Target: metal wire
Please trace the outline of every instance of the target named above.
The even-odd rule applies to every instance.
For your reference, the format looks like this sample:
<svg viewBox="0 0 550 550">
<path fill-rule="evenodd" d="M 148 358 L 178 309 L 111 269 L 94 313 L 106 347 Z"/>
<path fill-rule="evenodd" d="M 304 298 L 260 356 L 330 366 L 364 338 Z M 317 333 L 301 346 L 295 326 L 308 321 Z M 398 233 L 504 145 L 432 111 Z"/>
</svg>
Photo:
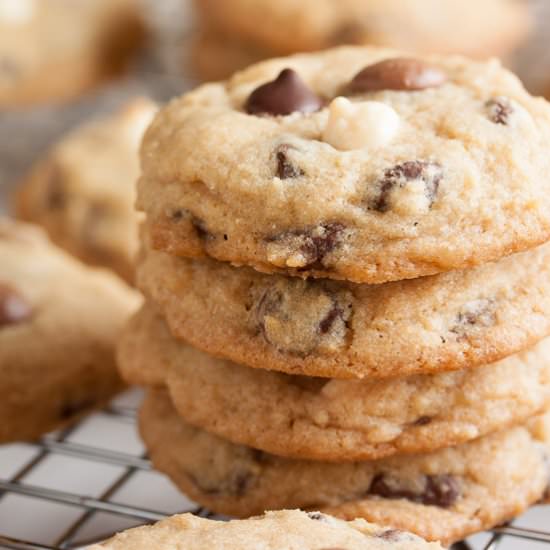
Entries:
<svg viewBox="0 0 550 550">
<path fill-rule="evenodd" d="M 53 437 L 46 437 L 35 444 L 40 451 L 27 462 L 23 464 L 15 474 L 7 479 L 0 479 L 0 499 L 11 493 L 26 496 L 45 501 L 73 506 L 82 510 L 82 514 L 58 537 L 53 546 L 17 539 L 0 534 L 0 547 L 12 550 L 67 550 L 82 545 L 82 541 L 76 542 L 78 535 L 88 522 L 99 512 L 135 519 L 142 523 L 149 523 L 167 517 L 164 512 L 118 503 L 111 500 L 114 494 L 130 481 L 136 472 L 153 470 L 150 462 L 144 457 L 71 442 L 66 438 L 77 429 L 78 425 L 64 431 Z M 122 471 L 98 498 L 49 488 L 39 487 L 24 481 L 47 457 L 53 455 L 63 455 L 121 467 Z M 550 544 L 550 532 L 547 532 L 508 525 L 494 529 L 493 534 L 483 550 L 496 550 L 502 541 L 508 537 L 546 543 Z M 104 412 L 110 421 L 125 422 L 135 422 L 135 411 L 127 408 L 108 407 Z M 213 517 L 212 513 L 205 508 L 197 507 L 187 511 L 205 517 Z M 464 542 L 453 545 L 453 550 L 472 550 L 471 546 Z M 90 544 L 97 541 L 90 540 L 85 543 Z"/>
</svg>

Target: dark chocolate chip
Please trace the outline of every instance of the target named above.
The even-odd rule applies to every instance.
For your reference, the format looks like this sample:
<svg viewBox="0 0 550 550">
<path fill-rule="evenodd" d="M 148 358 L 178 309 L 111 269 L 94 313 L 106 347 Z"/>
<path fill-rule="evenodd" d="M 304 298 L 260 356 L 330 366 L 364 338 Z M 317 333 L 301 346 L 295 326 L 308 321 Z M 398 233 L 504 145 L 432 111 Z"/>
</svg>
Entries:
<svg viewBox="0 0 550 550">
<path fill-rule="evenodd" d="M 438 475 L 429 475 L 424 477 L 424 487 L 421 493 L 407 487 L 401 480 L 390 477 L 383 474 L 379 474 L 374 478 L 367 493 L 389 499 L 405 499 L 427 505 L 432 505 L 444 508 L 449 508 L 456 502 L 460 495 L 460 488 L 457 479 L 453 476 L 444 474 Z"/>
<path fill-rule="evenodd" d="M 514 107 L 508 98 L 502 96 L 494 98 L 487 101 L 485 105 L 489 119 L 496 124 L 504 125 L 508 125 L 510 118 L 514 111 Z"/>
<path fill-rule="evenodd" d="M 296 178 L 304 175 L 304 171 L 289 160 L 288 151 L 294 148 L 287 144 L 282 144 L 276 149 L 277 169 L 277 176 L 281 179 L 287 179 Z"/>
<path fill-rule="evenodd" d="M 191 223 L 197 235 L 200 239 L 205 240 L 214 236 L 207 230 L 206 223 L 202 219 L 192 216 L 191 219 Z"/>
<path fill-rule="evenodd" d="M 432 418 L 428 416 L 422 416 L 415 420 L 413 424 L 415 426 L 424 426 L 429 424 L 432 422 Z"/>
<path fill-rule="evenodd" d="M 319 330 L 321 334 L 325 334 L 329 332 L 334 323 L 338 319 L 342 319 L 344 313 L 339 305 L 335 303 L 332 308 L 323 319 L 319 322 Z"/>
<path fill-rule="evenodd" d="M 18 292 L 10 286 L 0 283 L 0 327 L 18 324 L 26 321 L 32 316 L 32 308 L 28 301 Z"/>
<path fill-rule="evenodd" d="M 443 171 L 441 167 L 438 163 L 417 160 L 415 161 L 408 161 L 397 165 L 385 171 L 382 178 L 377 183 L 377 190 L 374 197 L 368 201 L 368 208 L 385 214 L 391 207 L 390 196 L 393 190 L 397 188 L 402 188 L 412 181 L 419 180 L 423 181 L 425 188 L 425 193 L 431 207 L 435 201 L 440 183 L 443 177 Z"/>
<path fill-rule="evenodd" d="M 350 93 L 360 93 L 383 90 L 404 90 L 408 91 L 421 90 L 440 86 L 447 81 L 447 75 L 439 68 L 423 61 L 411 58 L 394 58 L 384 60 L 364 68 L 353 78 L 348 87 Z"/>
<path fill-rule="evenodd" d="M 308 87 L 294 70 L 288 68 L 281 71 L 276 79 L 260 86 L 253 91 L 248 98 L 245 105 L 246 112 L 250 114 L 283 115 L 287 115 L 294 112 L 311 113 L 320 109 L 323 105 L 323 101 Z"/>
<path fill-rule="evenodd" d="M 289 231 L 267 239 L 267 242 L 271 242 L 280 243 L 302 254 L 304 258 L 304 263 L 299 269 L 322 268 L 326 256 L 341 244 L 345 226 L 338 222 L 328 222 L 317 226 L 302 229 Z"/>
<path fill-rule="evenodd" d="M 307 514 L 309 518 L 315 521 L 327 521 L 327 517 L 325 514 L 315 511 L 313 512 L 308 512 Z"/>
<path fill-rule="evenodd" d="M 169 213 L 169 216 L 171 220 L 177 223 L 182 222 L 186 222 L 190 224 L 199 239 L 204 240 L 215 237 L 208 230 L 205 222 L 190 211 L 183 208 L 181 209 L 176 209 Z"/>
</svg>

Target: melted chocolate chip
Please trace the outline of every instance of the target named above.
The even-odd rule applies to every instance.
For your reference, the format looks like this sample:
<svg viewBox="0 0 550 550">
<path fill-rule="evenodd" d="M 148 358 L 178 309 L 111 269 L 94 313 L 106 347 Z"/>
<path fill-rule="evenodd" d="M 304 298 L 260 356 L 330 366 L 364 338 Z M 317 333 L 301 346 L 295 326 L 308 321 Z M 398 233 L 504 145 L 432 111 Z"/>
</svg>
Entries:
<svg viewBox="0 0 550 550">
<path fill-rule="evenodd" d="M 427 505 L 432 505 L 444 508 L 449 508 L 456 502 L 460 495 L 460 488 L 457 479 L 453 476 L 444 474 L 440 475 L 429 475 L 424 477 L 424 489 L 420 492 L 408 488 L 397 479 L 392 478 L 383 474 L 379 474 L 373 480 L 369 489 L 368 494 L 374 495 L 389 499 L 405 499 Z"/>
<path fill-rule="evenodd" d="M 251 308 L 250 317 L 251 328 L 255 334 L 260 334 L 265 341 L 282 352 L 304 355 L 318 348 L 328 351 L 335 351 L 345 344 L 348 322 L 352 312 L 352 298 L 350 292 L 333 289 L 326 285 L 308 281 L 294 280 L 281 280 L 264 290 L 255 299 L 256 305 Z"/>
<path fill-rule="evenodd" d="M 420 60 L 409 58 L 393 58 L 384 60 L 364 68 L 353 78 L 348 87 L 350 93 L 360 93 L 383 90 L 404 90 L 408 91 L 421 90 L 434 87 L 439 87 L 447 81 L 447 75 L 439 68 Z"/>
<path fill-rule="evenodd" d="M 294 112 L 311 113 L 320 109 L 324 102 L 306 85 L 295 71 L 287 68 L 282 71 L 276 79 L 260 86 L 253 91 L 248 98 L 245 105 L 246 112 L 250 114 L 283 115 L 287 115 Z"/>
<path fill-rule="evenodd" d="M 376 194 L 368 203 L 369 209 L 383 213 L 389 211 L 391 206 L 390 199 L 392 191 L 397 188 L 403 188 L 410 182 L 417 180 L 421 180 L 424 184 L 425 188 L 425 194 L 431 207 L 435 201 L 440 183 L 443 177 L 443 172 L 441 166 L 437 163 L 425 161 L 408 161 L 397 165 L 385 171 L 384 175 L 377 185 L 378 190 Z"/>
<path fill-rule="evenodd" d="M 508 125 L 510 118 L 514 111 L 514 107 L 508 98 L 501 96 L 488 100 L 485 105 L 489 119 L 496 124 L 504 125 Z"/>
<path fill-rule="evenodd" d="M 295 165 L 289 160 L 288 151 L 294 148 L 287 144 L 282 144 L 276 149 L 277 169 L 277 176 L 281 179 L 287 179 L 296 178 L 304 175 L 304 171 Z"/>
<path fill-rule="evenodd" d="M 199 239 L 204 240 L 215 237 L 208 230 L 205 222 L 190 211 L 186 209 L 176 209 L 169 214 L 170 219 L 175 222 L 186 222 L 190 224 Z M 227 238 L 223 239 L 227 241 Z"/>
<path fill-rule="evenodd" d="M 267 242 L 278 243 L 300 254 L 303 258 L 303 262 L 299 269 L 319 268 L 323 268 L 325 257 L 336 248 L 340 245 L 343 235 L 345 229 L 344 225 L 338 222 L 329 222 L 317 226 L 299 230 L 289 231 L 268 239 Z"/>
<path fill-rule="evenodd" d="M 32 308 L 25 298 L 18 292 L 8 285 L 0 284 L 0 327 L 22 323 L 30 318 L 32 314 Z"/>
<path fill-rule="evenodd" d="M 396 529 L 388 529 L 377 535 L 378 538 L 391 542 L 395 542 L 399 541 L 403 539 L 404 532 Z"/>
</svg>

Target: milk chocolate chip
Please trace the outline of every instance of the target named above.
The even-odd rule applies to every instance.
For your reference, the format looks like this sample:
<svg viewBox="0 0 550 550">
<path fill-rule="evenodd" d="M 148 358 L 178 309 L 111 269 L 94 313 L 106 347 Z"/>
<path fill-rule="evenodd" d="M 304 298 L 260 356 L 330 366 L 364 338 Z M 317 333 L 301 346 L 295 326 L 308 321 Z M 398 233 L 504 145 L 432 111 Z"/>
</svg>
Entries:
<svg viewBox="0 0 550 550">
<path fill-rule="evenodd" d="M 294 112 L 311 113 L 320 109 L 324 102 L 308 87 L 294 70 L 290 69 L 283 69 L 276 79 L 260 86 L 253 91 L 248 98 L 245 105 L 246 113 L 258 115 L 264 114 L 269 115 L 287 115 Z"/>
<path fill-rule="evenodd" d="M 355 75 L 348 87 L 348 91 L 352 93 L 360 93 L 384 90 L 403 90 L 408 91 L 421 90 L 434 87 L 439 87 L 447 81 L 447 75 L 439 68 L 423 61 L 411 58 L 391 58 L 368 66 Z"/>
<path fill-rule="evenodd" d="M 25 321 L 31 317 L 32 309 L 30 305 L 22 295 L 8 285 L 0 284 L 0 328 L 4 326 L 17 324 Z"/>
</svg>

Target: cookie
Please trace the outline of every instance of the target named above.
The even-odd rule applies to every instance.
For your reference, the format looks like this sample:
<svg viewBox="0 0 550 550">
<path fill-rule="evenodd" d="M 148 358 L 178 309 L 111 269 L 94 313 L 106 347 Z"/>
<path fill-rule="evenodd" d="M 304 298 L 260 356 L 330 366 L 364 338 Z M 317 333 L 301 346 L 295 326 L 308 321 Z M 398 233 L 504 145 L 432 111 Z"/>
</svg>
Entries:
<svg viewBox="0 0 550 550">
<path fill-rule="evenodd" d="M 454 1 L 424 0 L 420 6 L 417 0 L 345 0 L 335 3 L 330 0 L 289 0 L 274 2 L 267 0 L 194 0 L 204 25 L 224 32 L 235 41 L 247 41 L 270 50 L 274 55 L 321 49 L 342 44 L 366 44 L 401 48 L 413 52 L 459 53 L 484 57 L 503 54 L 525 36 L 531 24 L 527 5 L 516 0 L 487 0 L 480 4 L 472 0 Z"/>
<path fill-rule="evenodd" d="M 550 338 L 543 340 L 531 349 L 478 369 L 383 380 L 343 380 L 293 376 L 272 371 L 248 368 L 207 355 L 172 337 L 162 319 L 147 305 L 128 324 L 118 345 L 118 360 L 123 378 L 130 384 L 167 386 L 176 409 L 185 421 L 237 443 L 247 445 L 282 456 L 339 462 L 376 459 L 395 454 L 426 452 L 468 441 L 497 430 L 519 424 L 550 407 Z"/>
<path fill-rule="evenodd" d="M 18 191 L 16 209 L 19 218 L 39 224 L 45 228 L 54 242 L 87 263 L 112 269 L 129 282 L 133 280 L 135 258 L 139 247 L 138 234 L 138 223 L 140 216 L 134 210 L 135 194 L 135 183 L 139 175 L 138 148 L 144 131 L 154 115 L 157 107 L 147 99 L 135 99 L 111 116 L 89 122 L 78 128 L 61 140 L 32 170 Z"/>
<path fill-rule="evenodd" d="M 382 527 L 359 520 L 346 522 L 318 512 L 311 513 L 295 510 L 286 510 L 277 512 L 267 512 L 263 515 L 245 520 L 235 520 L 227 522 L 214 521 L 189 514 L 183 514 L 166 519 L 152 526 L 134 528 L 119 534 L 109 541 L 90 547 L 89 550 L 166 550 L 170 548 L 185 548 L 185 550 L 249 550 L 253 549 L 272 550 L 315 550 L 332 548 L 360 550 L 389 550 L 393 548 L 404 550 L 443 550 L 438 543 L 428 543 L 412 533 Z"/>
<path fill-rule="evenodd" d="M 141 414 L 141 432 L 155 466 L 169 475 L 176 484 L 194 500 L 214 511 L 241 517 L 276 509 L 299 508 L 327 511 L 338 517 L 359 517 L 394 528 L 412 531 L 429 540 L 440 540 L 445 545 L 509 520 L 540 499 L 548 486 L 547 458 L 550 438 L 549 418 L 536 420 L 531 431 L 523 426 L 495 434 L 458 447 L 445 449 L 432 454 L 388 458 L 380 461 L 338 464 L 287 459 L 231 443 L 184 423 L 177 415 L 165 394 L 161 392 L 150 392 Z"/>
<path fill-rule="evenodd" d="M 30 104 L 71 99 L 124 70 L 145 38 L 145 25 L 137 0 L 78 0 L 0 0 L 0 107 L 20 107 Z"/>
<path fill-rule="evenodd" d="M 360 283 L 380 283 L 475 266 L 545 242 L 550 236 L 550 190 L 546 186 L 550 160 L 546 151 L 550 133 L 550 104 L 527 93 L 518 79 L 493 60 L 481 64 L 458 57 L 409 58 L 398 52 L 374 48 L 350 47 L 268 61 L 251 67 L 224 83 L 205 85 L 171 102 L 161 111 L 146 134 L 141 154 L 143 169 L 138 192 L 138 206 L 147 212 L 153 246 L 175 255 L 204 256 L 252 266 L 264 272 L 351 280 Z"/>
<path fill-rule="evenodd" d="M 116 277 L 108 273 L 86 267 L 53 246 L 38 228 L 1 218 L 0 223 L 0 416 L 0 442 L 33 439 L 76 418 L 105 402 L 123 387 L 117 372 L 114 351 L 118 333 L 129 316 L 140 304 L 137 294 Z"/>
<path fill-rule="evenodd" d="M 550 333 L 550 244 L 472 269 L 380 285 L 360 285 L 341 281 L 311 280 L 263 274 L 249 268 L 239 268 L 211 260 L 178 258 L 162 252 L 149 251 L 138 269 L 138 285 L 164 316 L 173 334 L 205 352 L 251 367 L 283 371 L 288 373 L 336 378 L 401 376 L 418 373 L 431 373 L 468 368 L 489 363 L 526 348 Z"/>
</svg>

